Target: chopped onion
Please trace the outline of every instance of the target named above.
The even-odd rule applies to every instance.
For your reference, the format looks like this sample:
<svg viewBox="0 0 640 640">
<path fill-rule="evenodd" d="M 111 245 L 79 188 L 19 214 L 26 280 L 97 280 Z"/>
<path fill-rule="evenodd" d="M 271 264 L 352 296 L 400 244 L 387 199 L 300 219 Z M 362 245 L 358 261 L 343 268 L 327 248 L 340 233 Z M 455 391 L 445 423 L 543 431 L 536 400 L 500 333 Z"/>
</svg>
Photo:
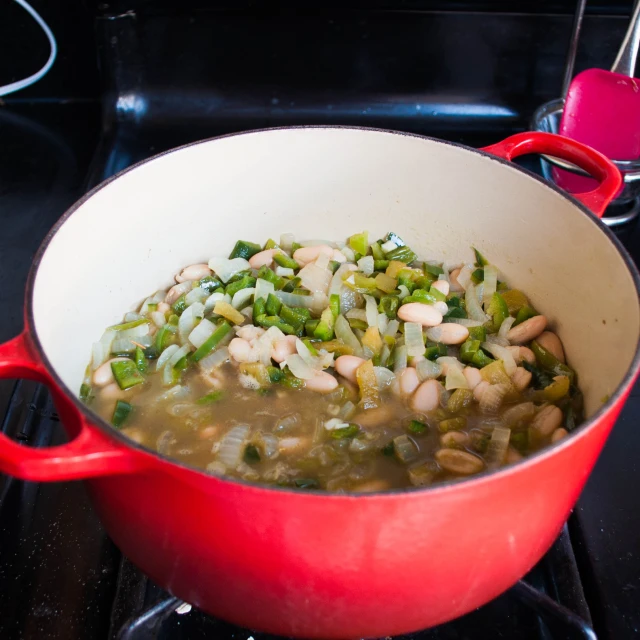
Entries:
<svg viewBox="0 0 640 640">
<path fill-rule="evenodd" d="M 381 245 L 382 250 L 385 254 L 397 248 L 398 245 L 392 240 L 389 240 Z"/>
<path fill-rule="evenodd" d="M 150 326 L 148 322 L 139 325 L 128 329 L 122 330 L 116 332 L 116 337 L 121 338 L 134 338 L 146 335 L 149 333 Z"/>
<path fill-rule="evenodd" d="M 344 420 L 348 420 L 354 415 L 356 411 L 356 407 L 354 403 L 348 400 L 341 408 L 338 414 L 338 417 Z"/>
<path fill-rule="evenodd" d="M 483 311 L 477 297 L 475 286 L 471 283 L 466 287 L 465 299 L 467 312 L 471 319 L 484 323 L 488 320 L 488 316 Z"/>
<path fill-rule="evenodd" d="M 348 246 L 344 246 L 340 251 L 345 256 L 347 260 L 351 262 L 355 262 L 355 254 L 353 250 Z"/>
<path fill-rule="evenodd" d="M 389 324 L 389 319 L 385 313 L 379 313 L 377 320 L 377 326 L 379 331 L 381 335 L 384 335 L 387 328 Z"/>
<path fill-rule="evenodd" d="M 341 289 L 343 285 L 343 281 L 342 276 L 348 272 L 357 270 L 357 268 L 354 264 L 342 263 L 333 275 L 330 285 L 329 290 L 329 295 L 340 294 Z"/>
<path fill-rule="evenodd" d="M 362 297 L 360 293 L 354 291 L 346 286 L 342 286 L 340 290 L 340 308 L 343 313 L 345 313 L 351 309 L 357 307 L 362 301 Z"/>
<path fill-rule="evenodd" d="M 240 272 L 251 268 L 249 262 L 242 258 L 235 258 L 231 259 L 221 258 L 213 258 L 209 260 L 208 265 L 225 284 L 235 275 Z"/>
<path fill-rule="evenodd" d="M 364 297 L 366 304 L 365 310 L 366 316 L 366 320 L 369 327 L 377 327 L 378 323 L 378 312 L 376 300 L 372 296 L 364 295 Z"/>
<path fill-rule="evenodd" d="M 166 323 L 166 317 L 164 313 L 157 311 L 151 313 L 151 318 L 155 325 L 159 328 L 163 327 Z"/>
<path fill-rule="evenodd" d="M 474 270 L 473 265 L 466 264 L 462 268 L 459 273 L 457 277 L 458 282 L 462 288 L 466 290 L 469 285 L 472 281 L 471 276 Z"/>
<path fill-rule="evenodd" d="M 485 456 L 489 468 L 494 468 L 503 465 L 509 444 L 511 433 L 511 429 L 501 426 L 496 426 L 493 430 L 487 449 Z"/>
<path fill-rule="evenodd" d="M 204 317 L 204 305 L 200 303 L 195 303 L 185 309 L 179 319 L 178 326 L 178 334 L 181 342 L 185 342 L 188 338 L 189 335 L 196 325 L 196 319 Z"/>
<path fill-rule="evenodd" d="M 504 347 L 509 346 L 509 341 L 505 338 L 500 337 L 499 334 L 491 334 L 486 336 L 486 343 L 496 344 Z"/>
<path fill-rule="evenodd" d="M 374 371 L 376 378 L 379 390 L 381 391 L 388 387 L 396 378 L 395 374 L 385 367 L 375 366 Z"/>
<path fill-rule="evenodd" d="M 481 345 L 482 348 L 490 353 L 498 359 L 502 360 L 507 375 L 512 376 L 515 372 L 517 368 L 517 365 L 514 358 L 511 353 L 506 347 L 484 341 Z"/>
<path fill-rule="evenodd" d="M 324 423 L 324 428 L 327 430 L 332 430 L 344 428 L 350 426 L 345 422 L 338 418 L 332 418 Z"/>
<path fill-rule="evenodd" d="M 399 285 L 398 289 L 399 289 L 400 293 L 398 297 L 399 297 L 399 300 L 403 300 L 405 298 L 410 295 L 410 293 L 408 289 L 405 285 Z"/>
<path fill-rule="evenodd" d="M 183 294 L 185 294 L 191 291 L 193 284 L 194 280 L 187 280 L 175 285 L 171 289 L 173 299 L 176 300 Z"/>
<path fill-rule="evenodd" d="M 252 297 L 255 293 L 255 288 L 246 288 L 238 291 L 234 294 L 233 298 L 231 303 L 234 308 L 239 309 L 244 307 L 250 301 Z"/>
<path fill-rule="evenodd" d="M 142 319 L 143 316 L 135 312 L 131 311 L 127 312 L 124 316 L 124 321 L 125 323 L 132 322 L 137 320 Z"/>
<path fill-rule="evenodd" d="M 105 352 L 105 348 L 101 342 L 97 342 L 92 344 L 92 370 L 96 369 L 106 360 L 106 356 L 109 352 Z"/>
<path fill-rule="evenodd" d="M 158 358 L 156 362 L 156 370 L 161 370 L 164 366 L 178 349 L 180 349 L 178 345 L 172 344 L 174 345 L 170 345 L 164 349 Z"/>
<path fill-rule="evenodd" d="M 228 431 L 224 436 L 220 442 L 216 457 L 216 461 L 224 465 L 228 468 L 235 468 L 241 462 L 245 446 L 249 433 L 250 429 L 249 425 L 237 425 Z"/>
<path fill-rule="evenodd" d="M 328 299 L 327 295 L 323 293 L 318 292 L 311 295 L 311 302 L 310 307 L 311 311 L 320 314 L 328 305 Z"/>
<path fill-rule="evenodd" d="M 437 358 L 436 362 L 442 367 L 442 371 L 447 376 L 449 369 L 454 368 L 462 371 L 465 365 L 456 358 L 452 356 L 443 356 L 438 358 Z"/>
<path fill-rule="evenodd" d="M 502 404 L 504 398 L 510 388 L 505 384 L 493 384 L 485 388 L 479 403 L 480 410 L 485 413 L 495 413 Z"/>
<path fill-rule="evenodd" d="M 330 256 L 323 252 L 320 252 L 315 260 L 315 264 L 318 268 L 323 269 L 327 269 L 329 265 L 330 260 Z"/>
<path fill-rule="evenodd" d="M 419 323 L 409 322 L 405 322 L 404 327 L 405 346 L 407 347 L 407 356 L 419 356 L 424 354 L 425 350 L 424 337 L 422 331 L 422 327 Z"/>
<path fill-rule="evenodd" d="M 345 313 L 346 318 L 360 320 L 367 323 L 367 312 L 363 309 L 353 308 Z"/>
<path fill-rule="evenodd" d="M 308 240 L 304 240 L 299 243 L 301 247 L 313 247 L 317 246 L 326 245 L 333 248 L 336 248 L 337 244 L 333 241 L 318 239 L 312 239 Z"/>
<path fill-rule="evenodd" d="M 311 367 L 317 371 L 323 368 L 319 362 L 320 359 L 312 355 L 309 349 L 300 339 L 296 339 L 296 349 L 299 356 Z"/>
<path fill-rule="evenodd" d="M 277 298 L 287 306 L 296 307 L 302 307 L 311 308 L 313 305 L 313 297 L 280 291 L 272 291 Z M 256 292 L 256 300 L 258 296 Z"/>
<path fill-rule="evenodd" d="M 254 297 L 255 300 L 262 299 L 266 300 L 269 293 L 274 293 L 275 289 L 274 284 L 266 280 L 259 278 L 256 282 Z"/>
<path fill-rule="evenodd" d="M 422 381 L 430 379 L 435 379 L 442 375 L 442 366 L 435 362 L 425 359 L 417 363 L 416 368 L 419 380 Z"/>
<path fill-rule="evenodd" d="M 290 268 L 283 267 L 278 265 L 277 267 L 276 265 L 275 271 L 276 275 L 280 276 L 289 277 L 293 277 L 294 275 L 294 269 Z"/>
<path fill-rule="evenodd" d="M 467 380 L 459 367 L 450 366 L 447 372 L 445 382 L 445 390 L 451 390 L 460 388 L 463 389 L 468 389 L 469 387 Z"/>
<path fill-rule="evenodd" d="M 484 267 L 484 307 L 487 308 L 491 302 L 493 296 L 497 289 L 497 285 L 498 271 L 496 267 L 492 265 L 488 265 Z"/>
<path fill-rule="evenodd" d="M 363 256 L 357 263 L 358 267 L 363 274 L 369 276 L 374 272 L 374 260 L 373 256 Z"/>
<path fill-rule="evenodd" d="M 483 304 L 484 296 L 484 283 L 482 282 L 475 286 L 476 295 L 479 303 L 481 305 Z"/>
<path fill-rule="evenodd" d="M 472 320 L 467 318 L 447 318 L 445 322 L 459 324 L 468 328 L 481 326 L 485 323 L 475 320 Z"/>
<path fill-rule="evenodd" d="M 396 374 L 407 367 L 407 347 L 403 345 L 396 348 L 394 352 L 394 371 Z"/>
<path fill-rule="evenodd" d="M 188 337 L 189 342 L 195 347 L 198 348 L 213 334 L 216 328 L 214 324 L 205 318 L 203 318 L 200 322 L 191 332 Z"/>
<path fill-rule="evenodd" d="M 503 320 L 499 329 L 498 334 L 499 337 L 507 340 L 507 335 L 510 330 L 516 319 L 517 318 L 509 316 Z"/>
<path fill-rule="evenodd" d="M 204 304 L 204 312 L 207 313 L 212 311 L 218 301 L 223 301 L 231 303 L 231 299 L 229 295 L 221 292 L 216 292 L 209 296 Z"/>
<path fill-rule="evenodd" d="M 398 332 L 399 328 L 399 321 L 394 319 L 390 320 L 388 325 L 384 333 L 385 336 L 389 336 L 394 337 L 397 332 Z"/>
<path fill-rule="evenodd" d="M 185 302 L 187 306 L 189 306 L 196 302 L 202 303 L 209 297 L 209 293 L 200 287 L 196 287 L 188 292 L 185 297 Z"/>
<path fill-rule="evenodd" d="M 325 268 L 320 268 L 315 264 L 311 263 L 302 268 L 298 273 L 298 277 L 300 277 L 302 286 L 314 293 L 318 292 L 326 294 L 330 284 L 332 277 L 331 271 Z"/>
<path fill-rule="evenodd" d="M 212 353 L 199 361 L 199 365 L 202 370 L 208 373 L 230 359 L 229 352 L 227 347 L 223 347 L 217 349 Z"/>
<path fill-rule="evenodd" d="M 290 233 L 283 233 L 280 237 L 280 247 L 286 251 L 290 251 L 294 242 L 295 242 L 295 238 L 294 234 Z"/>
<path fill-rule="evenodd" d="M 340 340 L 346 345 L 352 348 L 353 354 L 361 358 L 363 354 L 363 348 L 355 335 L 351 329 L 347 320 L 341 314 L 336 319 L 334 329 L 336 338 Z"/>
<path fill-rule="evenodd" d="M 297 354 L 294 354 L 287 357 L 286 364 L 289 368 L 292 374 L 296 377 L 304 380 L 312 378 L 317 374 L 317 370 L 307 364 L 301 356 Z"/>
</svg>

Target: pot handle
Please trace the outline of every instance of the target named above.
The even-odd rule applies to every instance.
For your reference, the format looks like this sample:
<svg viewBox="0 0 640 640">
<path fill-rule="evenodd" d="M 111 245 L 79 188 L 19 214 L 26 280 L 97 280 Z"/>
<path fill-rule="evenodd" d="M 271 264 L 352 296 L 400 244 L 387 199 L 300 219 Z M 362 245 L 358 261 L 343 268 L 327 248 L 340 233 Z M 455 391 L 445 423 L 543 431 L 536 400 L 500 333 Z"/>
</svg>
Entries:
<svg viewBox="0 0 640 640">
<path fill-rule="evenodd" d="M 590 209 L 597 217 L 601 218 L 607 207 L 620 191 L 623 181 L 620 171 L 607 157 L 590 147 L 573 139 L 558 135 L 544 132 L 526 132 L 513 135 L 500 142 L 480 150 L 512 162 L 516 157 L 528 154 L 547 154 L 571 162 L 588 173 L 600 183 L 596 189 L 585 193 L 571 195 Z"/>
<path fill-rule="evenodd" d="M 75 405 L 58 389 L 43 365 L 33 355 L 27 332 L 22 334 L 0 346 L 0 378 L 22 378 L 34 380 L 46 384 L 52 395 L 58 412 L 65 426 L 75 437 L 63 445 L 41 448 L 34 448 L 19 444 L 0 432 L 0 472 L 31 481 L 62 481 L 133 472 L 141 469 L 145 463 L 142 455 L 136 451 L 114 441 L 89 424 Z"/>
</svg>

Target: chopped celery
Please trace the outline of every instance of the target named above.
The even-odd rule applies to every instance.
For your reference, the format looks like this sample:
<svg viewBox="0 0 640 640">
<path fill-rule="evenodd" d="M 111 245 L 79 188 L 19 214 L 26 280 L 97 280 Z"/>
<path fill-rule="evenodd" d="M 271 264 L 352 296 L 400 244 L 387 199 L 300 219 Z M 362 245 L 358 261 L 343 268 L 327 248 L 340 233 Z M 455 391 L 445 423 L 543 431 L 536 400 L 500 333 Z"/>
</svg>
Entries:
<svg viewBox="0 0 640 640">
<path fill-rule="evenodd" d="M 256 254 L 262 251 L 261 246 L 255 243 L 250 242 L 241 240 L 238 240 L 235 245 L 230 255 L 229 254 L 229 259 L 239 258 L 243 258 L 247 260 Z"/>
<path fill-rule="evenodd" d="M 348 240 L 349 245 L 353 251 L 359 253 L 363 256 L 367 254 L 368 250 L 368 232 L 365 231 L 361 233 L 352 235 Z"/>
<path fill-rule="evenodd" d="M 424 433 L 427 429 L 427 425 L 419 420 L 412 419 L 407 427 L 409 431 L 416 434 L 420 434 Z"/>
<path fill-rule="evenodd" d="M 424 262 L 423 269 L 426 274 L 430 274 L 436 276 L 436 277 L 444 273 L 444 270 L 440 267 L 436 265 L 432 265 Z"/>
<path fill-rule="evenodd" d="M 91 388 L 89 384 L 83 383 L 80 388 L 80 394 L 79 396 L 82 401 L 86 401 L 89 397 L 91 393 Z"/>
<path fill-rule="evenodd" d="M 149 320 L 146 318 L 141 318 L 136 320 L 115 325 L 108 327 L 108 330 L 119 331 L 123 331 L 134 328 L 143 324 L 148 324 Z"/>
<path fill-rule="evenodd" d="M 531 318 L 540 314 L 533 308 L 529 306 L 524 307 L 520 308 L 516 316 L 516 320 L 513 325 L 514 327 Z"/>
<path fill-rule="evenodd" d="M 360 427 L 356 424 L 350 424 L 346 427 L 331 430 L 330 433 L 331 438 L 336 439 L 343 439 L 356 437 L 360 432 Z"/>
<path fill-rule="evenodd" d="M 486 330 L 484 326 L 478 326 L 474 327 L 468 327 L 469 335 L 469 339 L 474 340 L 478 340 L 482 342 L 486 341 Z"/>
<path fill-rule="evenodd" d="M 381 244 L 385 242 L 391 241 L 395 243 L 397 247 L 405 246 L 406 244 L 403 239 L 393 232 L 388 232 L 383 241 L 381 241 Z"/>
<path fill-rule="evenodd" d="M 144 350 L 140 347 L 136 347 L 134 356 L 135 362 L 137 368 L 140 373 L 144 373 L 148 370 L 148 365 Z"/>
<path fill-rule="evenodd" d="M 381 271 L 379 272 L 385 271 L 388 267 L 391 261 L 387 260 L 374 260 L 374 270 L 377 271 Z"/>
<path fill-rule="evenodd" d="M 399 261 L 404 263 L 409 264 L 413 262 L 417 259 L 417 255 L 407 246 L 397 247 L 389 252 L 386 253 L 385 257 L 389 260 Z"/>
<path fill-rule="evenodd" d="M 274 255 L 274 260 L 279 266 L 296 270 L 300 268 L 300 265 L 294 259 L 283 252 L 276 252 Z"/>
<path fill-rule="evenodd" d="M 271 238 L 269 238 L 262 249 L 267 250 L 279 248 L 279 245 Z"/>
<path fill-rule="evenodd" d="M 211 295 L 216 289 L 223 287 L 222 281 L 213 276 L 206 276 L 200 280 L 196 285 L 201 288 Z"/>
<path fill-rule="evenodd" d="M 148 313 L 151 313 L 157 311 L 158 303 L 148 303 L 147 305 L 147 309 Z"/>
<path fill-rule="evenodd" d="M 261 457 L 259 451 L 256 446 L 252 444 L 248 444 L 245 448 L 243 459 L 245 463 L 249 464 L 253 464 L 257 463 L 261 461 Z"/>
<path fill-rule="evenodd" d="M 304 387 L 304 381 L 294 376 L 286 366 L 284 373 L 284 377 L 279 382 L 284 386 L 291 389 L 300 389 Z"/>
<path fill-rule="evenodd" d="M 200 405 L 206 405 L 215 403 L 221 400 L 224 396 L 224 392 L 221 390 L 215 390 L 198 399 L 196 403 Z"/>
<path fill-rule="evenodd" d="M 285 286 L 286 282 L 283 278 L 275 274 L 276 273 L 266 266 L 262 266 L 259 271 L 257 277 L 260 279 L 264 279 L 273 284 L 276 290 L 281 290 Z"/>
<path fill-rule="evenodd" d="M 296 250 L 302 248 L 302 245 L 299 243 L 294 241 L 292 244 L 291 248 L 291 252 L 292 254 L 295 253 Z"/>
<path fill-rule="evenodd" d="M 281 301 L 273 294 L 269 292 L 265 305 L 265 310 L 268 315 L 279 315 L 282 305 Z"/>
<path fill-rule="evenodd" d="M 345 280 L 344 284 L 350 288 L 361 293 L 373 293 L 377 288 L 377 284 L 374 278 L 367 277 L 358 272 L 352 274 L 354 282 L 352 284 L 349 280 Z"/>
<path fill-rule="evenodd" d="M 232 330 L 231 326 L 227 321 L 223 321 L 210 336 L 191 356 L 194 362 L 198 362 L 205 357 L 216 348 L 219 344 Z"/>
<path fill-rule="evenodd" d="M 483 267 L 488 265 L 489 263 L 479 251 L 475 248 L 473 248 L 474 254 L 475 252 L 476 261 L 476 265 L 479 267 Z"/>
<path fill-rule="evenodd" d="M 335 319 L 340 313 L 340 296 L 337 294 L 331 294 L 329 302 L 329 307 Z"/>
<path fill-rule="evenodd" d="M 378 311 L 385 314 L 388 318 L 392 319 L 396 318 L 399 305 L 400 301 L 398 296 L 388 295 L 384 295 L 380 300 L 378 307 Z"/>
<path fill-rule="evenodd" d="M 121 400 L 117 400 L 115 408 L 112 416 L 111 423 L 115 428 L 120 428 L 130 414 L 132 410 L 132 405 L 127 402 Z"/>
<path fill-rule="evenodd" d="M 294 294 L 299 295 L 310 296 L 311 294 L 312 293 L 308 290 L 303 288 L 296 288 L 291 292 Z"/>
<path fill-rule="evenodd" d="M 330 353 L 334 353 L 338 355 L 353 355 L 353 348 L 345 344 L 339 340 L 335 339 L 327 342 L 316 342 L 315 344 L 316 348 L 320 349 L 324 349 Z"/>
<path fill-rule="evenodd" d="M 544 348 L 535 340 L 531 342 L 531 348 L 536 358 L 537 363 L 545 370 L 551 372 L 556 376 L 567 376 L 571 383 L 575 383 L 575 372 L 565 364 L 561 363 L 551 352 Z"/>
<path fill-rule="evenodd" d="M 449 413 L 454 414 L 459 412 L 463 409 L 470 405 L 473 400 L 473 392 L 469 389 L 463 389 L 459 388 L 454 391 L 448 399 L 446 408 Z"/>
<path fill-rule="evenodd" d="M 409 297 L 407 297 L 402 300 L 403 305 L 404 304 L 413 302 L 417 302 L 425 304 L 433 304 L 439 300 L 435 296 L 424 289 L 415 288 Z"/>
<path fill-rule="evenodd" d="M 294 327 L 287 323 L 279 317 L 275 315 L 270 315 L 263 314 L 256 319 L 257 324 L 265 328 L 276 327 L 287 335 L 296 335 L 297 331 Z"/>
<path fill-rule="evenodd" d="M 319 324 L 317 326 L 314 331 L 314 337 L 319 340 L 328 341 L 334 338 L 334 326 L 335 318 L 330 308 L 327 308 L 322 312 Z"/>
<path fill-rule="evenodd" d="M 492 324 L 494 331 L 498 331 L 503 322 L 509 315 L 508 307 L 503 297 L 500 293 L 497 292 L 493 294 L 486 312 L 493 318 Z"/>
<path fill-rule="evenodd" d="M 240 279 L 228 284 L 224 292 L 232 297 L 239 291 L 246 288 L 250 288 L 255 287 L 256 283 L 256 278 L 246 275 Z"/>
<path fill-rule="evenodd" d="M 241 373 L 252 376 L 263 387 L 268 386 L 271 382 L 270 376 L 267 367 L 261 363 L 257 362 L 251 363 L 240 363 L 239 368 Z"/>
</svg>

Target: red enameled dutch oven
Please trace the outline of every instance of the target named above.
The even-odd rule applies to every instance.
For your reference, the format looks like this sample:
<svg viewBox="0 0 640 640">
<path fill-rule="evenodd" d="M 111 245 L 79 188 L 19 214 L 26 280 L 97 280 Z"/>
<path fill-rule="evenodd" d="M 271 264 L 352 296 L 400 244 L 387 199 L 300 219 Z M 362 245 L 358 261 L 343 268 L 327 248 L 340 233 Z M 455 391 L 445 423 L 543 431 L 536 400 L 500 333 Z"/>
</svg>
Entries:
<svg viewBox="0 0 640 640">
<path fill-rule="evenodd" d="M 62 217 L 41 246 L 28 279 L 24 334 L 0 347 L 0 376 L 36 379 L 51 388 L 70 443 L 46 449 L 29 448 L 0 436 L 0 471 L 31 481 L 84 480 L 106 529 L 123 553 L 173 594 L 214 615 L 253 629 L 306 638 L 350 638 L 394 635 L 435 625 L 466 613 L 497 596 L 525 574 L 549 548 L 571 511 L 639 371 L 639 273 L 614 236 L 597 218 L 620 189 L 620 174 L 604 156 L 578 143 L 546 133 L 523 133 L 481 151 L 413 135 L 355 128 L 311 127 L 250 132 L 192 144 L 141 163 L 98 186 Z M 164 285 L 184 266 L 227 253 L 237 238 L 258 241 L 289 231 L 301 238 L 340 239 L 367 228 L 375 237 L 393 229 L 423 257 L 451 261 L 471 258 L 470 245 L 478 246 L 503 272 L 510 285 L 528 292 L 536 308 L 550 317 L 584 390 L 588 420 L 567 438 L 514 465 L 470 479 L 429 488 L 360 495 L 335 495 L 260 486 L 209 475 L 132 443 L 80 403 L 77 396 L 93 342 L 135 302 Z M 598 189 L 571 197 L 507 161 L 526 153 L 546 153 L 572 162 L 598 178 Z"/>
</svg>

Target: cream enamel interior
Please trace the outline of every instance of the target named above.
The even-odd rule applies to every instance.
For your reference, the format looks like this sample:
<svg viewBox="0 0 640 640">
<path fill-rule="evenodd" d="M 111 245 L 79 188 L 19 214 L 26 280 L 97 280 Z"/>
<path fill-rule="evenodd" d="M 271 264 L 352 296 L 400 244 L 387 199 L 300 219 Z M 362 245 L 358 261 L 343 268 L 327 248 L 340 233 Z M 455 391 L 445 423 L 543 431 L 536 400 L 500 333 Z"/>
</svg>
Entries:
<svg viewBox="0 0 640 640">
<path fill-rule="evenodd" d="M 300 239 L 341 239 L 367 228 L 376 238 L 391 229 L 407 240 L 421 257 L 451 261 L 472 259 L 470 245 L 476 246 L 503 271 L 509 284 L 527 292 L 538 309 L 550 317 L 579 376 L 590 415 L 601 406 L 602 398 L 614 392 L 631 364 L 639 336 L 638 299 L 633 279 L 618 251 L 593 222 L 566 199 L 524 173 L 482 155 L 432 140 L 374 130 L 308 128 L 256 132 L 200 143 L 163 155 L 120 176 L 90 197 L 62 225 L 45 252 L 35 278 L 33 304 L 36 332 L 49 360 L 70 390 L 78 392 L 91 350 L 106 326 L 120 321 L 124 311 L 154 291 L 171 284 L 173 275 L 186 265 L 228 253 L 238 238 L 260 242 L 290 231 Z"/>
</svg>

